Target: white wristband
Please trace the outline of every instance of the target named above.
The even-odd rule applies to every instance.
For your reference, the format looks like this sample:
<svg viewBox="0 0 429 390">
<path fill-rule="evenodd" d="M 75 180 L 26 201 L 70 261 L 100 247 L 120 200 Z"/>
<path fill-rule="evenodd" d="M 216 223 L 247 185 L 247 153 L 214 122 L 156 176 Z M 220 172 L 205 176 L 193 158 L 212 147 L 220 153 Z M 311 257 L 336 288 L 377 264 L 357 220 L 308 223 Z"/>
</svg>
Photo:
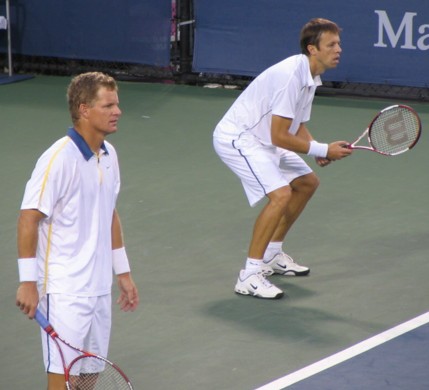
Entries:
<svg viewBox="0 0 429 390">
<path fill-rule="evenodd" d="M 38 273 L 37 258 L 19 258 L 18 260 L 19 280 L 20 282 L 24 282 L 29 281 L 34 282 L 38 280 Z"/>
<path fill-rule="evenodd" d="M 326 144 L 320 143 L 314 140 L 312 140 L 311 142 L 310 140 L 310 145 L 309 150 L 307 154 L 310 156 L 319 157 L 323 157 L 323 158 L 327 157 L 328 151 L 328 144 Z"/>
<path fill-rule="evenodd" d="M 112 250 L 112 254 L 113 268 L 114 272 L 116 275 L 130 272 L 130 268 L 128 258 L 126 252 L 125 247 L 120 248 Z"/>
</svg>

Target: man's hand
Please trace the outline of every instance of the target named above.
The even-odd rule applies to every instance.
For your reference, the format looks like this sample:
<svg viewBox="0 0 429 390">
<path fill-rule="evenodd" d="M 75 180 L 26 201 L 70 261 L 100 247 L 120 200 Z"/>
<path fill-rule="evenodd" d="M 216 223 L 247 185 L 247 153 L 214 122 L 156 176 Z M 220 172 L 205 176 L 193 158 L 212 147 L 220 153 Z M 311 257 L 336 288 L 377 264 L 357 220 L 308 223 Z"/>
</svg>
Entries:
<svg viewBox="0 0 429 390">
<path fill-rule="evenodd" d="M 331 161 L 339 160 L 352 154 L 353 150 L 349 148 L 346 146 L 350 144 L 346 141 L 337 141 L 330 144 L 329 143 L 328 149 L 328 153 L 326 158 Z"/>
<path fill-rule="evenodd" d="M 328 165 L 333 161 L 326 158 L 320 157 L 316 157 L 315 160 L 317 164 L 321 167 L 324 167 Z"/>
<path fill-rule="evenodd" d="M 320 167 L 324 167 L 328 165 L 333 161 L 339 160 L 352 154 L 352 150 L 346 146 L 350 144 L 345 141 L 337 141 L 328 145 L 328 153 L 327 157 L 315 157 L 316 162 Z"/>
<path fill-rule="evenodd" d="M 137 288 L 132 278 L 130 273 L 125 273 L 117 275 L 117 281 L 120 292 L 120 295 L 116 303 L 120 305 L 120 309 L 124 311 L 134 311 L 137 307 L 139 303 L 139 297 Z"/>
<path fill-rule="evenodd" d="M 39 296 L 37 288 L 36 282 L 21 282 L 18 288 L 16 296 L 16 304 L 20 309 L 23 313 L 27 315 L 29 319 L 33 319 L 38 305 L 39 300 Z"/>
</svg>

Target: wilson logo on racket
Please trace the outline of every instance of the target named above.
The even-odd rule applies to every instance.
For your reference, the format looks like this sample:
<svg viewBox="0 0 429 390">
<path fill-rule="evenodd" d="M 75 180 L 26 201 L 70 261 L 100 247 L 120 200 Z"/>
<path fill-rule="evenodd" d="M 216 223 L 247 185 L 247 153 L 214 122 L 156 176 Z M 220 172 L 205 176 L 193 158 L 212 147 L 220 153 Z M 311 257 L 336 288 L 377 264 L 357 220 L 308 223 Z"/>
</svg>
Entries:
<svg viewBox="0 0 429 390">
<path fill-rule="evenodd" d="M 384 127 L 384 131 L 386 132 L 386 140 L 390 145 L 395 146 L 400 145 L 404 143 L 408 143 L 409 139 L 405 123 L 405 119 L 402 112 L 398 112 L 393 118 L 386 120 Z"/>
</svg>

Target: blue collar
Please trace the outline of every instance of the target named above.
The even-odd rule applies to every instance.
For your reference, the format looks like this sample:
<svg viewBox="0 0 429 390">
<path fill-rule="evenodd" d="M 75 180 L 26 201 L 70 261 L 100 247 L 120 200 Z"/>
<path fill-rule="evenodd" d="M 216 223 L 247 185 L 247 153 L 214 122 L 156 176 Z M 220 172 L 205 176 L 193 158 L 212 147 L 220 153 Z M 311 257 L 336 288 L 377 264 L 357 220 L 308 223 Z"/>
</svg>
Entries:
<svg viewBox="0 0 429 390">
<path fill-rule="evenodd" d="M 70 127 L 67 132 L 67 136 L 69 136 L 80 150 L 83 156 L 87 161 L 92 157 L 94 156 L 94 153 L 90 148 L 82 136 L 72 127 Z M 103 141 L 103 145 L 102 143 L 101 148 L 107 155 L 108 151 Z"/>
</svg>

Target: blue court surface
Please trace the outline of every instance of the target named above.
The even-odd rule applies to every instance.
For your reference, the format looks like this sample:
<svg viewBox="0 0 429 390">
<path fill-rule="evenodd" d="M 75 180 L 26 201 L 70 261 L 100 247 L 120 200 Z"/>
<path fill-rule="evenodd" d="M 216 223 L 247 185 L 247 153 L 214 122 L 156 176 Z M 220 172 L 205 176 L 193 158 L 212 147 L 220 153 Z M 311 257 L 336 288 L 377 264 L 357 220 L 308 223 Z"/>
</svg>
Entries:
<svg viewBox="0 0 429 390">
<path fill-rule="evenodd" d="M 30 75 L 16 74 L 9 76 L 10 75 L 4 73 L 0 73 L 0 85 L 5 84 L 14 83 L 16 82 L 28 80 L 34 77 L 35 76 Z"/>
<path fill-rule="evenodd" d="M 326 390 L 341 389 L 354 390 L 375 389 L 379 390 L 396 389 L 422 390 L 429 388 L 429 373 L 428 369 L 429 355 L 429 312 L 331 356 L 259 388 L 256 390 L 276 390 L 280 389 L 303 390 Z"/>
</svg>

